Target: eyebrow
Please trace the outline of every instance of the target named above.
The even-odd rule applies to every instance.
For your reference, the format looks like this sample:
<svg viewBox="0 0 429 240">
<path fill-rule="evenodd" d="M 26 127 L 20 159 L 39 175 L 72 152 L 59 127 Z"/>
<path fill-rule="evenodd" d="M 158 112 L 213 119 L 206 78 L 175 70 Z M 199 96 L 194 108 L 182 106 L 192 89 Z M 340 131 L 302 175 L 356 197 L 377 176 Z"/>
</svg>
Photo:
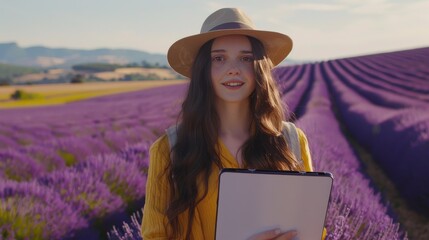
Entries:
<svg viewBox="0 0 429 240">
<path fill-rule="evenodd" d="M 211 53 L 221 53 L 226 52 L 226 50 L 220 49 L 214 49 L 216 50 L 212 50 Z M 242 53 L 249 54 L 253 54 L 253 51 L 245 50 L 241 50 L 240 52 Z"/>
</svg>

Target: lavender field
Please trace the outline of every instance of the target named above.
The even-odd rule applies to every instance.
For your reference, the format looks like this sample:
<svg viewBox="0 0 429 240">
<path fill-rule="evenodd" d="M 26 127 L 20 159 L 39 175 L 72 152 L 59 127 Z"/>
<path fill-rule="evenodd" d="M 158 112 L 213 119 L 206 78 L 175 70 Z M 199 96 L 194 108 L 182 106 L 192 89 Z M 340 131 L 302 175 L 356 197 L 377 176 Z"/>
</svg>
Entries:
<svg viewBox="0 0 429 240">
<path fill-rule="evenodd" d="M 22 109 L 0 110 L 0 239 L 140 239 L 139 227 L 144 201 L 149 146 L 167 127 L 175 122 L 188 83 L 183 84 L 97 98 L 60 106 Z M 282 92 L 282 98 L 290 108 L 291 118 L 307 134 L 313 158 L 315 170 L 333 172 L 334 180 L 326 225 L 329 239 L 428 239 L 429 228 L 412 232 L 399 223 L 397 216 L 390 206 L 390 200 L 385 197 L 367 172 L 356 146 L 360 146 L 368 152 L 372 160 L 393 184 L 409 208 L 429 219 L 429 174 L 425 173 L 429 168 L 429 47 L 411 50 L 364 56 L 277 68 L 274 72 Z"/>
</svg>

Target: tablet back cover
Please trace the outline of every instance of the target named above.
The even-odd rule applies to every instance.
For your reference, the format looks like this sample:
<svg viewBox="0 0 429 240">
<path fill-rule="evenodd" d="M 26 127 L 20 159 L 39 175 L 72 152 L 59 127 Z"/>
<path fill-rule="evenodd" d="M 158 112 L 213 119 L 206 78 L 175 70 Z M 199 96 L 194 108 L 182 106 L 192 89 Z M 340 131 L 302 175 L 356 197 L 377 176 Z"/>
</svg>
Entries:
<svg viewBox="0 0 429 240">
<path fill-rule="evenodd" d="M 267 230 L 279 227 L 284 231 L 297 229 L 301 240 L 314 239 L 321 239 L 323 229 L 333 180 L 332 175 L 328 173 L 313 173 L 278 171 L 259 171 L 224 169 L 221 173 L 219 179 L 219 189 L 216 228 L 216 239 L 220 240 L 233 239 L 246 239 L 254 234 Z"/>
</svg>

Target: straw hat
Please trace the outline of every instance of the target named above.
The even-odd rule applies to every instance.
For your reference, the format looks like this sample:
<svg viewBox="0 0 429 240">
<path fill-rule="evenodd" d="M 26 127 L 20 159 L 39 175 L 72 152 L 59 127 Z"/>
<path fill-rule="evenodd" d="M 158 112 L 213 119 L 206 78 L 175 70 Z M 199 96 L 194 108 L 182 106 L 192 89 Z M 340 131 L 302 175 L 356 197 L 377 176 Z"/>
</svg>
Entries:
<svg viewBox="0 0 429 240">
<path fill-rule="evenodd" d="M 187 77 L 191 77 L 191 69 L 195 58 L 200 48 L 208 41 L 215 38 L 227 35 L 232 35 L 237 34 L 251 36 L 261 41 L 265 48 L 267 54 L 275 66 L 278 65 L 290 52 L 292 48 L 292 41 L 289 36 L 276 32 L 259 30 L 255 29 L 250 19 L 242 10 L 234 8 L 222 8 L 211 14 L 204 22 L 201 29 L 200 34 L 189 36 L 181 39 L 172 44 L 168 51 L 167 57 L 170 65 L 177 72 Z"/>
</svg>

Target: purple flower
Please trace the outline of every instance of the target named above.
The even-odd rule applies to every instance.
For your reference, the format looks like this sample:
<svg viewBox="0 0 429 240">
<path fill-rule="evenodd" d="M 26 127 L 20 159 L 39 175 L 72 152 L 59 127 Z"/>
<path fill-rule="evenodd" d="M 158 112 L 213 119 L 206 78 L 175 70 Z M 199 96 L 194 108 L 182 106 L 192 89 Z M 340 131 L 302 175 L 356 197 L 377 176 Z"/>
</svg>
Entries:
<svg viewBox="0 0 429 240">
<path fill-rule="evenodd" d="M 150 142 L 148 141 L 144 141 L 146 142 L 142 142 L 135 144 L 126 146 L 118 153 L 119 157 L 123 158 L 126 161 L 134 162 L 142 173 L 147 174 L 147 170 L 149 165 L 149 152 Z"/>
<path fill-rule="evenodd" d="M 11 148 L 16 148 L 20 146 L 15 140 L 0 133 L 0 149 Z"/>
<path fill-rule="evenodd" d="M 141 211 L 139 211 L 134 213 L 131 217 L 131 221 L 130 223 L 124 222 L 121 229 L 117 229 L 115 225 L 113 228 L 109 233 L 108 231 L 107 235 L 109 240 L 140 240 L 142 239 L 141 230 L 141 225 L 142 215 Z"/>
<path fill-rule="evenodd" d="M 31 158 L 28 156 L 12 149 L 8 149 L 4 150 L 0 150 L 0 171 L 4 178 L 17 181 L 27 181 L 39 176 L 45 172 L 43 168 Z"/>
<path fill-rule="evenodd" d="M 63 239 L 73 237 L 75 231 L 86 228 L 88 224 L 87 221 L 78 215 L 71 206 L 63 201 L 56 192 L 48 188 L 41 186 L 34 182 L 19 183 L 10 181 L 0 182 L 0 221 L 4 227 L 2 229 L 2 236 L 12 236 L 18 239 Z"/>
<path fill-rule="evenodd" d="M 46 147 L 50 147 L 56 150 L 58 154 L 62 157 L 65 162 L 66 166 L 72 166 L 79 162 L 84 161 L 87 157 L 95 154 L 106 153 L 110 151 L 104 143 L 98 139 L 93 138 L 88 136 L 82 137 L 71 136 L 66 138 L 60 138 L 52 140 L 48 143 L 46 143 Z"/>
<path fill-rule="evenodd" d="M 38 179 L 39 183 L 52 189 L 58 193 L 64 201 L 73 206 L 74 211 L 87 218 L 88 219 L 92 219 L 96 218 L 101 219 L 106 216 L 115 212 L 123 211 L 124 207 L 123 201 L 117 196 L 112 194 L 106 184 L 97 178 L 87 172 L 80 172 L 73 169 L 62 171 L 57 171 Z"/>
<path fill-rule="evenodd" d="M 128 161 L 114 154 L 107 155 L 92 156 L 88 160 L 77 165 L 76 169 L 85 173 L 86 174 L 91 175 L 103 182 L 108 186 L 111 192 L 121 197 L 125 203 L 130 204 L 135 202 L 144 200 L 146 181 L 146 177 L 139 169 L 137 163 Z"/>
<path fill-rule="evenodd" d="M 55 150 L 55 149 L 46 146 L 38 145 L 32 145 L 34 146 L 30 146 L 23 148 L 21 148 L 20 151 L 33 159 L 44 168 L 45 171 L 50 172 L 54 170 L 62 169 L 66 167 L 65 162 Z"/>
</svg>

